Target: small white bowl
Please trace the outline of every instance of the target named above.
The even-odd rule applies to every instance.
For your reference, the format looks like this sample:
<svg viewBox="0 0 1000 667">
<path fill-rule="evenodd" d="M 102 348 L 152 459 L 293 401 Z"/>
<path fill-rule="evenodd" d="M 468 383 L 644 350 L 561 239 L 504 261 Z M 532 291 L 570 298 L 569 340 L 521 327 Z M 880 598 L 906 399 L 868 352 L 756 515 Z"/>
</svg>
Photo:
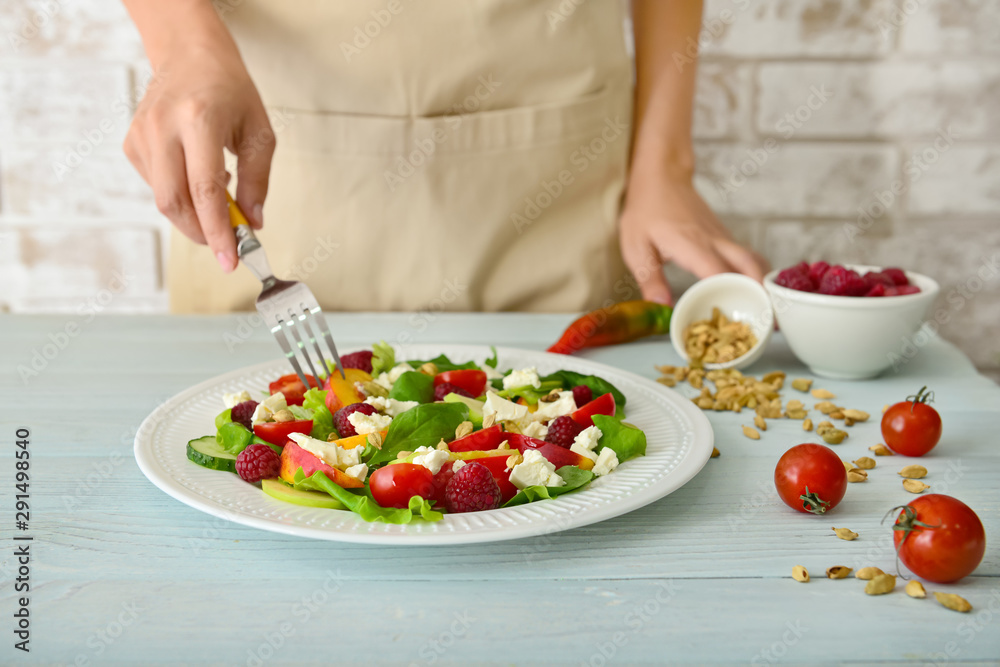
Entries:
<svg viewBox="0 0 1000 667">
<path fill-rule="evenodd" d="M 774 329 L 774 315 L 768 294 L 760 283 L 744 275 L 732 273 L 723 273 L 700 280 L 683 293 L 675 305 L 671 320 L 670 335 L 673 346 L 682 359 L 689 362 L 683 338 L 684 330 L 696 321 L 710 319 L 714 308 L 718 308 L 730 320 L 748 323 L 758 342 L 743 356 L 725 363 L 705 363 L 703 367 L 709 370 L 747 367 L 758 359 L 763 353 Z"/>
<path fill-rule="evenodd" d="M 794 354 L 817 375 L 837 379 L 864 379 L 877 376 L 892 364 L 894 354 L 899 355 L 907 339 L 919 329 L 939 290 L 938 282 L 921 274 L 906 272 L 909 281 L 922 290 L 917 294 L 887 297 L 857 297 L 833 296 L 794 290 L 777 285 L 774 281 L 779 272 L 775 270 L 765 276 L 764 285 L 771 297 L 778 324 Z M 862 274 L 880 267 L 860 265 L 844 265 Z"/>
</svg>

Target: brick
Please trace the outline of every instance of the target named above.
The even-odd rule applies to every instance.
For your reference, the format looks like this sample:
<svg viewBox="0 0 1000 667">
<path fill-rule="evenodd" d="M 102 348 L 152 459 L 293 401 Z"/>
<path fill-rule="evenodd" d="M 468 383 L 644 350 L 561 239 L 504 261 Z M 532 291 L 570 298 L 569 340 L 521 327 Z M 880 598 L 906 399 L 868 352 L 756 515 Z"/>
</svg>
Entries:
<svg viewBox="0 0 1000 667">
<path fill-rule="evenodd" d="M 777 56 L 861 56 L 880 55 L 891 51 L 892 43 L 879 35 L 877 20 L 890 5 L 890 0 L 846 0 L 839 2 L 828 0 L 709 0 L 705 5 L 703 30 L 698 40 L 705 55 L 768 57 Z"/>
<path fill-rule="evenodd" d="M 156 209 L 151 191 L 125 157 L 116 141 L 113 146 L 101 146 L 85 156 L 79 150 L 91 145 L 85 143 L 57 148 L 44 144 L 22 145 L 0 153 L 0 191 L 3 197 L 0 210 L 5 216 L 110 218 L 158 221 L 162 219 Z"/>
<path fill-rule="evenodd" d="M 948 213 L 984 214 L 995 216 L 1000 213 L 1000 146 L 970 146 L 956 145 L 944 151 L 939 150 L 932 144 L 914 148 L 907 154 L 904 166 L 912 171 L 921 170 L 920 180 L 914 182 L 909 201 L 909 211 L 919 215 L 932 215 Z"/>
<path fill-rule="evenodd" d="M 887 35 L 898 34 L 900 51 L 910 54 L 973 54 L 990 55 L 1000 54 L 1000 5 L 992 0 L 985 0 L 958 2 L 951 0 L 925 0 L 904 2 L 899 0 L 896 11 L 889 12 L 879 26 L 881 32 Z"/>
<path fill-rule="evenodd" d="M 120 143 L 127 130 L 131 115 L 131 94 L 129 90 L 129 69 L 125 66 L 93 64 L 85 66 L 43 65 L 32 63 L 0 66 L 0 140 L 41 140 L 75 142 L 89 136 L 91 141 L 112 141 Z"/>
<path fill-rule="evenodd" d="M 760 65 L 757 90 L 756 128 L 760 133 L 797 138 L 828 138 L 905 137 L 932 135 L 949 125 L 957 136 L 965 139 L 998 136 L 995 119 L 1000 117 L 1000 64 L 965 62 L 889 62 L 883 63 L 770 63 Z"/>
<path fill-rule="evenodd" d="M 109 311 L 129 310 L 140 303 L 162 301 L 161 261 L 157 229 L 125 225 L 98 227 L 69 226 L 64 224 L 40 224 L 7 228 L 0 231 L 0 259 L 4 260 L 0 272 L 5 288 L 1 298 L 14 312 L 28 312 L 42 310 L 75 311 L 91 303 Z"/>
<path fill-rule="evenodd" d="M 819 144 L 787 143 L 773 138 L 754 144 L 696 144 L 697 164 L 696 185 L 711 207 L 719 213 L 743 216 L 770 216 L 775 217 L 800 216 L 828 217 L 855 216 L 857 207 L 871 191 L 871 183 L 890 183 L 896 176 L 897 155 L 890 147 L 859 144 Z"/>
<path fill-rule="evenodd" d="M 140 38 L 121 2 L 102 0 L 20 0 L 16 2 L 3 2 L 0 9 L 0 55 L 7 56 L 34 57 L 43 56 L 68 59 L 93 58 L 133 62 L 145 59 Z"/>
<path fill-rule="evenodd" d="M 693 137 L 703 139 L 734 139 L 739 137 L 743 128 L 749 126 L 750 96 L 750 67 L 722 63 L 704 62 L 699 65 L 697 86 L 694 104 L 694 116 Z"/>
</svg>

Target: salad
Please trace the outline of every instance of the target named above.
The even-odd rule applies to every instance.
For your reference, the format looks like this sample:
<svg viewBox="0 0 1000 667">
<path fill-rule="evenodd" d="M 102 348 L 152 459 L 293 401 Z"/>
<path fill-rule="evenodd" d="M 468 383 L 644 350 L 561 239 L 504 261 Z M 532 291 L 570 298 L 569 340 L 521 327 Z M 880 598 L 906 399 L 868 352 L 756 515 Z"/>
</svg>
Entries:
<svg viewBox="0 0 1000 667">
<path fill-rule="evenodd" d="M 365 520 L 407 524 L 415 519 L 437 521 L 446 513 L 481 511 L 545 500 L 586 487 L 594 478 L 612 473 L 623 461 L 646 454 L 646 436 L 640 429 L 624 421 L 626 398 L 615 386 L 600 377 L 563 370 L 543 376 L 533 367 L 498 372 L 496 352 L 482 363 L 455 363 L 446 356 L 397 363 L 394 348 L 383 342 L 342 357 L 344 375 L 333 371 L 324 379 L 306 375 L 307 387 L 295 374 L 280 377 L 256 400 L 248 390 L 222 396 L 226 407 L 215 419 L 216 433 L 188 442 L 186 455 L 194 464 L 237 475 L 277 499 L 294 504 L 355 512 Z"/>
</svg>

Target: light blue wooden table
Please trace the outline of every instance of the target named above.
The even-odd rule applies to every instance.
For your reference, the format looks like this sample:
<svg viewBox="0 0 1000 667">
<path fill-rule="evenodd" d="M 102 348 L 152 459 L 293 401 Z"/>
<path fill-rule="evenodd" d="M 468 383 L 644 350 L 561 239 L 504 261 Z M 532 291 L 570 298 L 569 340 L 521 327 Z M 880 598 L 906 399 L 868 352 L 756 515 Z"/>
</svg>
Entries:
<svg viewBox="0 0 1000 667">
<path fill-rule="evenodd" d="M 770 482 L 777 457 L 791 445 L 810 440 L 797 421 L 772 421 L 759 442 L 740 435 L 746 415 L 708 413 L 722 454 L 680 491 L 622 518 L 563 533 L 492 545 L 438 548 L 378 548 L 299 539 L 246 528 L 207 516 L 168 497 L 143 478 L 132 457 L 133 434 L 145 415 L 172 394 L 220 373 L 274 358 L 277 348 L 265 330 L 245 326 L 246 318 L 115 317 L 99 318 L 0 316 L 0 436 L 3 470 L 0 664 L 240 664 L 610 664 L 687 662 L 991 662 L 1000 655 L 1000 388 L 979 375 L 952 345 L 933 341 L 897 373 L 869 382 L 816 382 L 836 393 L 839 404 L 871 411 L 873 422 L 856 425 L 838 451 L 846 460 L 859 457 L 878 441 L 880 408 L 928 384 L 935 390 L 946 433 L 937 449 L 923 460 L 932 490 L 953 494 L 973 507 L 985 523 L 990 544 L 978 572 L 956 585 L 927 587 L 960 593 L 976 607 L 966 616 L 901 593 L 868 598 L 860 581 L 822 578 L 829 565 L 894 567 L 889 528 L 879 524 L 885 511 L 910 499 L 895 473 L 905 459 L 881 458 L 868 483 L 851 485 L 845 502 L 826 518 L 796 514 L 779 502 Z M 570 319 L 564 315 L 333 315 L 330 320 L 342 348 L 408 336 L 414 342 L 487 343 L 542 350 Z M 31 535 L 30 655 L 15 649 L 15 535 Z M 31 520 L 28 532 L 13 531 L 14 432 L 22 426 L 31 430 Z M 588 352 L 587 357 L 654 378 L 653 364 L 679 361 L 665 340 Z M 782 369 L 794 377 L 806 375 L 777 335 L 767 355 L 748 373 Z M 808 567 L 814 580 L 804 585 L 789 578 L 793 564 Z M 861 533 L 853 543 L 832 536 L 834 524 Z M 21 379 L 17 366 L 29 366 L 36 350 L 39 375 Z M 74 336 L 59 337 L 69 321 L 80 326 Z"/>
</svg>

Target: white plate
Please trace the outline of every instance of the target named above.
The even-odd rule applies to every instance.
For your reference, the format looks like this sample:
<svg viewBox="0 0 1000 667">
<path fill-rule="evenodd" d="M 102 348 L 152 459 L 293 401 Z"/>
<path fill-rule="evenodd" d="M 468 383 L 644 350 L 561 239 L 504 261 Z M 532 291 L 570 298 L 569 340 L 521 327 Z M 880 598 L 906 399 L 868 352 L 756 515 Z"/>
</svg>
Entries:
<svg viewBox="0 0 1000 667">
<path fill-rule="evenodd" d="M 574 528 L 616 517 L 662 498 L 695 477 L 711 456 L 715 437 L 706 416 L 688 399 L 660 384 L 609 366 L 568 356 L 499 347 L 500 369 L 535 366 L 542 375 L 562 369 L 600 376 L 616 385 L 627 396 L 626 419 L 647 433 L 647 455 L 626 462 L 608 476 L 595 479 L 587 489 L 549 500 L 485 512 L 447 515 L 439 522 L 398 525 L 366 522 L 352 512 L 298 506 L 273 499 L 235 475 L 203 468 L 186 459 L 186 442 L 214 432 L 214 418 L 223 408 L 222 393 L 265 390 L 269 382 L 287 372 L 287 362 L 279 361 L 252 366 L 210 379 L 178 394 L 150 413 L 137 432 L 134 450 L 138 466 L 152 483 L 179 501 L 214 516 L 259 529 L 305 537 L 359 543 L 411 545 L 476 543 L 515 539 Z M 399 355 L 401 359 L 428 359 L 443 353 L 458 363 L 474 360 L 480 363 L 491 354 L 485 346 L 457 345 L 409 345 Z"/>
</svg>

